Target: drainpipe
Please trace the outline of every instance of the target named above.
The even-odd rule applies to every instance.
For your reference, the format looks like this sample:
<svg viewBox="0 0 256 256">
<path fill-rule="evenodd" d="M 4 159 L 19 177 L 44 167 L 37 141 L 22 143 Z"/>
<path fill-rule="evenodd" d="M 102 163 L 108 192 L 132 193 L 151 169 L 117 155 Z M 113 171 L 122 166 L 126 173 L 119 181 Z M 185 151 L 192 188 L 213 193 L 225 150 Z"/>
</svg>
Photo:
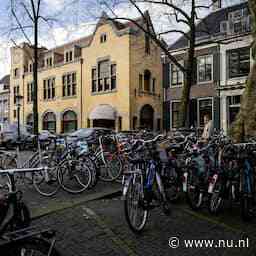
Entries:
<svg viewBox="0 0 256 256">
<path fill-rule="evenodd" d="M 82 128 L 83 122 L 83 89 L 82 91 L 83 87 L 83 60 L 81 57 L 80 62 L 81 66 L 80 73 L 80 123 L 81 127 L 79 128 Z"/>
<path fill-rule="evenodd" d="M 23 73 L 22 77 L 23 81 L 23 88 L 22 97 L 23 95 L 22 104 L 23 118 L 22 122 L 24 126 L 25 125 L 25 121 L 24 123 L 25 117 L 25 103 L 24 105 L 25 101 L 25 99 L 24 90 L 25 92 L 24 88 L 25 84 L 24 79 L 25 75 Z"/>
</svg>

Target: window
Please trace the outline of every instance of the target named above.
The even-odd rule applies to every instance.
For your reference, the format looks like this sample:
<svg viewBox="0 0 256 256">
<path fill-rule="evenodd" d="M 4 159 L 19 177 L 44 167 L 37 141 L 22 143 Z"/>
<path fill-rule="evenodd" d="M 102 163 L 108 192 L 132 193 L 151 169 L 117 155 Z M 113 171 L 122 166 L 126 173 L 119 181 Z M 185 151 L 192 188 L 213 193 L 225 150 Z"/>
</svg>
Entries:
<svg viewBox="0 0 256 256">
<path fill-rule="evenodd" d="M 236 117 L 239 112 L 241 103 L 241 95 L 236 95 L 234 96 L 229 96 L 227 97 L 228 111 L 228 124 L 229 126 L 235 121 Z"/>
<path fill-rule="evenodd" d="M 145 70 L 144 73 L 144 91 L 150 92 L 150 88 L 151 76 L 151 72 L 149 70 Z"/>
<path fill-rule="evenodd" d="M 32 73 L 33 71 L 33 63 L 29 63 L 28 68 L 28 72 Z"/>
<path fill-rule="evenodd" d="M 180 111 L 180 102 L 172 102 L 171 105 L 172 116 L 171 117 L 172 128 L 179 128 Z"/>
<path fill-rule="evenodd" d="M 175 64 L 171 64 L 171 73 L 170 71 L 171 77 L 171 86 L 177 86 L 182 85 L 183 79 L 183 75 L 181 71 Z"/>
<path fill-rule="evenodd" d="M 141 74 L 139 74 L 139 92 L 143 91 L 143 75 Z"/>
<path fill-rule="evenodd" d="M 18 78 L 19 76 L 19 68 L 15 68 L 14 71 L 14 78 Z"/>
<path fill-rule="evenodd" d="M 17 116 L 17 111 L 16 108 L 13 112 L 13 115 L 15 119 Z"/>
<path fill-rule="evenodd" d="M 27 125 L 31 127 L 33 127 L 33 114 L 29 114 L 27 117 L 26 122 Z"/>
<path fill-rule="evenodd" d="M 77 116 L 75 112 L 70 110 L 68 111 L 67 111 L 63 114 L 62 121 L 62 132 L 65 133 L 73 132 L 73 131 L 77 130 Z"/>
<path fill-rule="evenodd" d="M 14 104 L 16 104 L 17 100 L 17 98 L 16 98 L 19 94 L 19 86 L 14 86 L 13 91 L 14 89 Z"/>
<path fill-rule="evenodd" d="M 75 73 L 70 73 L 65 75 L 62 77 L 63 85 L 63 97 L 70 96 L 75 96 L 76 94 L 76 73 L 74 72 Z"/>
<path fill-rule="evenodd" d="M 45 114 L 43 118 L 43 130 L 46 130 L 51 131 L 55 133 L 56 131 L 56 116 L 53 112 L 49 112 Z"/>
<path fill-rule="evenodd" d="M 92 92 L 96 92 L 97 90 L 97 72 L 95 68 L 93 68 L 92 71 Z"/>
<path fill-rule="evenodd" d="M 204 82 L 211 81 L 212 79 L 212 67 L 213 57 L 208 55 L 209 56 L 201 56 L 197 58 L 198 77 L 198 82 Z"/>
<path fill-rule="evenodd" d="M 52 57 L 48 57 L 47 59 L 46 57 L 46 67 L 52 67 L 53 63 L 53 58 Z"/>
<path fill-rule="evenodd" d="M 150 54 L 150 38 L 148 34 L 145 34 L 145 52 L 146 54 Z"/>
<path fill-rule="evenodd" d="M 119 116 L 118 119 L 118 130 L 121 131 L 122 131 L 122 117 Z"/>
<path fill-rule="evenodd" d="M 55 78 L 48 78 L 43 81 L 43 96 L 44 100 L 54 99 L 55 97 Z"/>
<path fill-rule="evenodd" d="M 239 48 L 241 49 L 236 49 L 228 51 L 228 77 L 231 78 L 241 77 L 246 76 L 249 74 L 250 70 L 250 48 Z"/>
<path fill-rule="evenodd" d="M 116 88 L 116 64 L 112 64 L 111 67 L 111 90 L 117 89 Z"/>
<path fill-rule="evenodd" d="M 98 92 L 103 91 L 103 89 L 107 87 L 105 83 L 106 83 L 107 80 L 108 82 L 109 76 L 109 64 L 110 64 L 108 60 L 100 62 L 99 61 L 98 68 Z"/>
<path fill-rule="evenodd" d="M 31 82 L 27 84 L 27 102 L 30 103 L 33 101 L 33 82 Z"/>
<path fill-rule="evenodd" d="M 209 115 L 210 119 L 212 120 L 213 103 L 212 99 L 199 99 L 198 102 L 198 107 L 199 121 L 199 125 L 200 127 L 204 127 L 204 117 L 205 115 Z"/>
<path fill-rule="evenodd" d="M 153 78 L 152 83 L 152 92 L 155 93 L 156 80 L 157 79 Z"/>
<path fill-rule="evenodd" d="M 105 34 L 101 34 L 100 39 L 100 43 L 105 43 L 107 40 L 107 34 L 103 33 Z"/>
<path fill-rule="evenodd" d="M 92 69 L 92 91 L 93 93 L 98 92 L 108 91 L 115 90 L 116 88 L 116 64 L 111 64 L 109 60 L 105 60 L 98 63 L 97 69 L 95 68 Z"/>
<path fill-rule="evenodd" d="M 69 62 L 73 61 L 73 52 L 71 49 L 70 51 L 66 51 L 65 56 L 65 62 Z"/>
</svg>

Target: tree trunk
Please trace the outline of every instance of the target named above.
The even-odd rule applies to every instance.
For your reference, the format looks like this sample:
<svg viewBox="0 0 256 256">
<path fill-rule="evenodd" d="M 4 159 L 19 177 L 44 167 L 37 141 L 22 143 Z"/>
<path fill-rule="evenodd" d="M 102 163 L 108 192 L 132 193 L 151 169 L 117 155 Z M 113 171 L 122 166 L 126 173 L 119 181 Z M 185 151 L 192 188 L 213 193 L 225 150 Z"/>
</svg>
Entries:
<svg viewBox="0 0 256 256">
<path fill-rule="evenodd" d="M 231 128 L 231 134 L 235 141 L 240 142 L 244 140 L 249 137 L 256 136 L 256 0 L 249 0 L 249 6 L 251 11 L 253 26 L 253 34 L 252 32 L 253 40 L 252 53 L 253 63 L 246 85 L 246 87 L 242 99 L 241 108 L 234 123 Z"/>
<path fill-rule="evenodd" d="M 195 63 L 194 59 L 195 53 L 195 34 L 196 30 L 195 23 L 195 0 L 192 0 L 191 18 L 190 22 L 191 22 L 190 26 L 191 26 L 189 35 L 190 33 L 189 47 L 187 57 L 187 65 L 184 67 L 188 70 L 185 74 L 184 85 L 183 84 L 181 103 L 180 110 L 181 116 L 179 122 L 180 120 L 180 126 L 188 128 L 189 126 L 189 110 L 190 94 L 191 88 L 194 82 L 195 73 L 194 75 L 195 69 L 194 67 Z"/>
</svg>

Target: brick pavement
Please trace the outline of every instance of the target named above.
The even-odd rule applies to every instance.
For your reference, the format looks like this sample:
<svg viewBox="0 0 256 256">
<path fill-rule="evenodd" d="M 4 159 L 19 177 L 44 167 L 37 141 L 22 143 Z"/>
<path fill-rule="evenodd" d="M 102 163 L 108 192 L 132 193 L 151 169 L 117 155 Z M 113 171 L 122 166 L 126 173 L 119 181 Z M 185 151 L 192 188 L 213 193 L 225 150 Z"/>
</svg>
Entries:
<svg viewBox="0 0 256 256">
<path fill-rule="evenodd" d="M 256 256 L 256 233 L 252 233 L 248 234 L 240 230 L 220 224 L 215 221 L 199 215 L 190 213 L 184 205 L 173 206 L 172 216 L 167 217 L 159 210 L 154 210 L 151 214 L 145 230 L 141 236 L 133 234 L 129 229 L 125 220 L 123 210 L 123 202 L 118 198 L 106 199 L 88 202 L 81 205 L 45 216 L 34 221 L 34 224 L 38 224 L 49 227 L 50 226 L 58 229 L 57 246 L 64 253 L 63 256 L 83 256 L 106 255 L 110 256 L 115 255 L 163 256 L 167 255 L 178 256 L 192 256 L 196 255 L 205 256 Z M 237 240 L 249 237 L 249 248 L 208 248 L 192 249 L 185 248 L 181 241 L 184 239 L 223 239 L 221 240 L 232 239 Z M 168 241 L 171 236 L 176 236 L 180 238 L 181 243 L 179 249 L 171 249 L 168 245 Z M 249 224 L 245 224 L 245 228 L 255 224 L 254 230 L 256 228 L 255 222 Z"/>
</svg>

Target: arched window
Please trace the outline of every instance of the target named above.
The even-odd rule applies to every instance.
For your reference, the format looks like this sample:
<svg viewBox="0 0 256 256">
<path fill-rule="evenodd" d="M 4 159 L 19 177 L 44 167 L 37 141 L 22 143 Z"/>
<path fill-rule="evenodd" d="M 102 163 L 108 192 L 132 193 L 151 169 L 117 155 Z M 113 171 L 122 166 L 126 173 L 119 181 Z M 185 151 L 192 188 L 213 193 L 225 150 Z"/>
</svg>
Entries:
<svg viewBox="0 0 256 256">
<path fill-rule="evenodd" d="M 145 70 L 144 73 L 144 91 L 150 92 L 148 91 L 150 91 L 150 87 L 152 86 L 150 86 L 151 76 L 151 72 L 149 70 Z"/>
<path fill-rule="evenodd" d="M 62 119 L 62 131 L 63 133 L 67 133 L 75 131 L 77 128 L 77 115 L 74 111 L 68 110 L 70 111 L 67 111 L 63 114 Z"/>
<path fill-rule="evenodd" d="M 46 112 L 48 113 L 44 114 L 43 119 L 43 130 L 47 130 L 49 131 L 56 132 L 56 115 L 52 112 Z"/>
<path fill-rule="evenodd" d="M 32 113 L 28 115 L 26 119 L 26 125 L 31 127 L 32 129 L 33 125 L 33 114 Z"/>
</svg>

